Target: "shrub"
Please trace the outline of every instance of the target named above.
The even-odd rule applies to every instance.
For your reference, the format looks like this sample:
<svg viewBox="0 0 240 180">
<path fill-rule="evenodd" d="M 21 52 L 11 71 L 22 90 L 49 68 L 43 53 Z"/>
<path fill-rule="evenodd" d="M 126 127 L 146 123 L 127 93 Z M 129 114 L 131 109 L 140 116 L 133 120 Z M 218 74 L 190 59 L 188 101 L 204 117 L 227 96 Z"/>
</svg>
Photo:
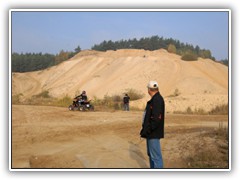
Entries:
<svg viewBox="0 0 240 180">
<path fill-rule="evenodd" d="M 203 109 L 201 108 L 198 108 L 194 110 L 194 114 L 204 115 L 208 113 Z"/>
<path fill-rule="evenodd" d="M 224 115 L 228 114 L 228 104 L 225 104 L 217 106 L 210 111 L 209 114 L 219 114 Z"/>
<path fill-rule="evenodd" d="M 181 59 L 187 61 L 196 61 L 198 58 L 199 57 L 195 54 L 191 52 L 189 52 L 185 53 L 184 55 L 182 55 Z"/>
<path fill-rule="evenodd" d="M 176 45 L 170 44 L 168 45 L 168 49 L 167 49 L 169 53 L 173 53 L 176 54 L 177 50 L 175 46 Z"/>
<path fill-rule="evenodd" d="M 228 166 L 228 153 L 229 149 L 228 140 L 228 133 L 227 128 L 223 128 L 219 126 L 219 128 L 217 129 L 210 130 L 210 131 L 200 135 L 198 138 L 198 143 L 199 144 L 195 145 L 195 150 L 192 152 L 190 152 L 189 156 L 186 157 L 186 163 L 188 168 L 227 168 Z M 211 138 L 211 137 L 215 139 L 211 144 L 207 140 L 206 142 L 205 138 Z"/>
<path fill-rule="evenodd" d="M 193 114 L 204 115 L 208 114 L 204 109 L 200 108 L 195 108 L 193 111 L 191 107 L 187 107 L 185 111 L 175 111 L 172 113 L 177 114 Z"/>
<path fill-rule="evenodd" d="M 95 96 L 94 95 L 92 102 L 94 105 L 101 105 L 102 101 L 103 100 L 99 99 Z"/>
<path fill-rule="evenodd" d="M 72 105 L 72 98 L 67 95 L 66 94 L 63 98 L 59 99 L 55 102 L 54 101 L 53 105 L 63 107 L 68 107 L 71 103 Z"/>
<path fill-rule="evenodd" d="M 207 115 L 205 114 L 214 115 L 228 115 L 228 104 L 224 104 L 226 105 L 219 105 L 214 108 L 210 111 L 205 111 L 204 109 L 200 108 L 195 108 L 194 111 L 190 108 L 192 107 L 186 107 L 188 108 L 184 111 L 175 111 L 172 113 L 177 114 L 192 114 Z"/>
<path fill-rule="evenodd" d="M 126 89 L 126 90 L 125 94 L 129 94 L 128 95 L 130 98 L 130 100 L 135 100 L 142 99 L 145 95 L 142 93 L 134 89 Z"/>
<path fill-rule="evenodd" d="M 174 93 L 168 96 L 169 97 L 175 97 L 180 95 L 180 91 L 177 89 L 175 89 Z"/>
<path fill-rule="evenodd" d="M 21 93 L 19 94 L 13 95 L 12 98 L 12 104 L 19 104 L 21 100 L 20 101 L 22 95 L 23 97 L 23 94 Z"/>
<path fill-rule="evenodd" d="M 113 95 L 111 98 L 113 102 L 122 102 L 122 97 L 119 95 Z"/>
<path fill-rule="evenodd" d="M 107 95 L 104 95 L 103 99 L 99 99 L 95 96 L 94 95 L 93 101 L 93 105 L 98 107 L 98 108 L 106 110 L 109 109 L 119 110 L 123 108 L 123 95 L 114 95 L 110 96 L 106 94 Z M 129 100 L 136 100 L 140 99 L 144 97 L 144 94 L 143 94 L 139 92 L 134 89 L 126 89 L 125 94 L 128 94 L 131 99 Z"/>
<path fill-rule="evenodd" d="M 113 109 L 118 110 L 124 109 L 123 108 L 122 103 L 116 102 L 114 102 L 113 105 Z"/>
<path fill-rule="evenodd" d="M 189 114 L 193 114 L 193 112 L 191 108 L 192 107 L 188 107 L 186 110 L 186 113 Z"/>
<path fill-rule="evenodd" d="M 34 96 L 34 97 L 39 98 L 50 98 L 49 91 L 45 90 L 46 91 L 43 91 L 40 93 Z"/>
</svg>

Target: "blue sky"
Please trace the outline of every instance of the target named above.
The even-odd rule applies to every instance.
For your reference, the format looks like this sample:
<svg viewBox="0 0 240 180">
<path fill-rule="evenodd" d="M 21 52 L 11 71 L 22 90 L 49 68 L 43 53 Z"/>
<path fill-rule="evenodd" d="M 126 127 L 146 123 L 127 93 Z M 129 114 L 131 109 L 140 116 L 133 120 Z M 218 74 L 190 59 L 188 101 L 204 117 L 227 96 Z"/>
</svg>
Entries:
<svg viewBox="0 0 240 180">
<path fill-rule="evenodd" d="M 30 52 L 57 53 L 61 50 L 73 51 L 79 44 L 82 49 L 90 49 L 94 44 L 98 44 L 105 40 L 116 40 L 149 37 L 156 35 L 179 40 L 182 42 L 191 44 L 195 46 L 198 45 L 202 48 L 211 50 L 213 56 L 218 60 L 228 58 L 228 12 L 180 12 L 105 12 L 24 12 L 14 11 L 12 14 L 12 51 L 20 53 Z"/>
</svg>

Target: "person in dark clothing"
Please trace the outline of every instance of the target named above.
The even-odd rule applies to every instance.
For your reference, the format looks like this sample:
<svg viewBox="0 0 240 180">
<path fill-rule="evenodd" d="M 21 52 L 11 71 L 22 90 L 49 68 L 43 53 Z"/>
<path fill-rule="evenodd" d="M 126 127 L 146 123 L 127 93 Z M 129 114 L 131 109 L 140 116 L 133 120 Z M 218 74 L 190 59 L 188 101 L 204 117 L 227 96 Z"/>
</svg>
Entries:
<svg viewBox="0 0 240 180">
<path fill-rule="evenodd" d="M 125 97 L 124 95 L 123 100 L 124 111 L 129 111 L 129 102 L 130 98 L 127 93 L 126 95 L 125 93 Z"/>
<path fill-rule="evenodd" d="M 76 106 L 77 106 L 79 101 L 81 102 L 79 103 L 82 103 L 87 102 L 87 98 L 86 91 L 82 91 L 82 94 L 79 95 L 74 98 L 73 105 Z"/>
<path fill-rule="evenodd" d="M 85 102 L 86 102 L 88 98 L 87 99 L 86 91 L 82 91 L 82 95 L 81 93 L 80 98 L 81 99 Z"/>
<path fill-rule="evenodd" d="M 150 81 L 147 87 L 148 87 L 148 92 L 152 99 L 148 101 L 144 113 L 143 117 L 142 128 L 140 132 L 141 137 L 146 139 L 147 149 L 147 153 L 149 157 L 150 167 L 151 168 L 163 168 L 163 162 L 161 150 L 160 139 L 165 137 L 164 136 L 164 129 L 165 107 L 165 103 L 163 98 L 159 92 L 158 85 L 159 84 L 155 81 Z"/>
<path fill-rule="evenodd" d="M 73 104 L 76 108 L 78 106 L 78 102 L 80 98 L 80 95 L 76 96 L 73 100 Z"/>
<path fill-rule="evenodd" d="M 88 98 L 87 99 L 86 91 L 82 91 L 82 93 L 79 98 L 79 101 L 81 105 L 82 105 L 87 102 Z"/>
</svg>

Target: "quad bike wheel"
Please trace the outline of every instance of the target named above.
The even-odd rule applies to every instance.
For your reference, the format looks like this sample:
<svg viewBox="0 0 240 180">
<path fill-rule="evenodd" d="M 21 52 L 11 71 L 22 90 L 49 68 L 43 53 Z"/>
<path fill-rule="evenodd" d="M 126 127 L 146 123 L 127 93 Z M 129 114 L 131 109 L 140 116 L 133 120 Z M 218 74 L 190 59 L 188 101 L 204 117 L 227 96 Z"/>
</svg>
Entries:
<svg viewBox="0 0 240 180">
<path fill-rule="evenodd" d="M 79 111 L 85 111 L 85 110 L 84 106 L 79 106 Z"/>
<path fill-rule="evenodd" d="M 71 105 L 68 107 L 69 111 L 73 111 L 74 109 L 73 105 Z"/>
<path fill-rule="evenodd" d="M 90 106 L 89 110 L 92 111 L 94 111 L 94 106 Z"/>
</svg>

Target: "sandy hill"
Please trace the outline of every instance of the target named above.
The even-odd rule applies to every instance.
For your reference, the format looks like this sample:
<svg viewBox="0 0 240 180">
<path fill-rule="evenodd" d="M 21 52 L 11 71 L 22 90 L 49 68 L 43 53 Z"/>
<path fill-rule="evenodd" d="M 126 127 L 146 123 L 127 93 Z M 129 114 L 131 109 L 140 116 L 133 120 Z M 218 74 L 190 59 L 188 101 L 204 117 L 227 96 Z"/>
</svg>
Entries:
<svg viewBox="0 0 240 180">
<path fill-rule="evenodd" d="M 208 110 L 220 104 L 228 104 L 228 68 L 221 64 L 208 59 L 200 59 L 192 62 L 182 61 L 180 56 L 175 54 L 171 54 L 166 51 L 161 49 L 156 51 L 134 50 L 122 50 L 102 52 L 94 51 L 83 51 L 78 54 L 69 60 L 62 63 L 56 66 L 40 71 L 24 73 L 13 73 L 12 80 L 12 95 L 22 93 L 25 98 L 29 98 L 47 89 L 51 95 L 55 97 L 62 97 L 67 94 L 73 96 L 78 92 L 85 90 L 90 98 L 96 97 L 101 98 L 105 95 L 111 95 L 122 94 L 128 89 L 134 89 L 145 94 L 144 98 L 140 100 L 131 102 L 131 106 L 143 107 L 146 102 L 149 98 L 146 87 L 149 80 L 156 80 L 159 84 L 161 93 L 165 98 L 167 111 L 171 112 L 175 110 L 186 110 L 187 107 L 196 108 L 201 108 Z M 172 96 L 176 90 L 181 94 L 175 97 Z"/>
</svg>

